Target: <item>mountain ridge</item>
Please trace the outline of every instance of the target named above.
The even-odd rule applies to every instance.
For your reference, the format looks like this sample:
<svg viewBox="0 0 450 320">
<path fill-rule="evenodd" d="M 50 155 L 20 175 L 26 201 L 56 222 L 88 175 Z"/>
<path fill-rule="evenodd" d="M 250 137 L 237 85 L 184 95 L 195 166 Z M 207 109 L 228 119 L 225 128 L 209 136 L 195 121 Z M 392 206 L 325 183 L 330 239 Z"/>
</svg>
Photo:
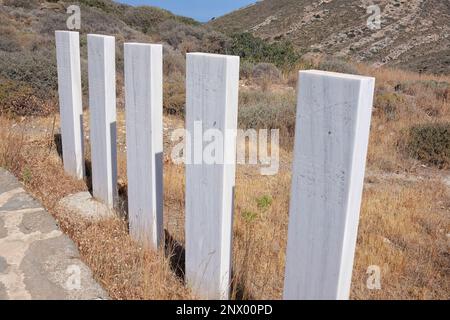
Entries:
<svg viewBox="0 0 450 320">
<path fill-rule="evenodd" d="M 356 62 L 367 62 L 377 66 L 388 65 L 408 69 L 413 71 L 446 74 L 450 73 L 450 1 L 428 0 L 381 0 L 377 1 L 349 0 L 265 0 L 256 3 L 252 6 L 238 10 L 208 22 L 209 26 L 228 34 L 239 32 L 249 32 L 270 42 L 288 41 L 304 53 L 319 55 L 333 55 L 349 59 Z M 381 11 L 381 29 L 372 31 L 367 24 L 371 15 L 367 9 L 371 5 L 378 5 Z"/>
</svg>

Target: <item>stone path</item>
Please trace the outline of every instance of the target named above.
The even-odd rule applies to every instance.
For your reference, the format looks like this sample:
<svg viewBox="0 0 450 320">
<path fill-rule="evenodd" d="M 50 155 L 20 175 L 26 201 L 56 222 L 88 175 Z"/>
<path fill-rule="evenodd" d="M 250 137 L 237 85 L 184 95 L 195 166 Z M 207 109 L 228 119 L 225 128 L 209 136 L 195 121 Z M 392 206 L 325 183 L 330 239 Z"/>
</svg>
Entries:
<svg viewBox="0 0 450 320">
<path fill-rule="evenodd" d="M 89 269 L 80 259 L 79 253 L 73 241 L 60 231 L 53 217 L 35 200 L 25 192 L 15 177 L 7 171 L 0 167 L 0 300 L 9 299 L 107 299 L 107 295 L 101 287 L 95 282 Z"/>
</svg>

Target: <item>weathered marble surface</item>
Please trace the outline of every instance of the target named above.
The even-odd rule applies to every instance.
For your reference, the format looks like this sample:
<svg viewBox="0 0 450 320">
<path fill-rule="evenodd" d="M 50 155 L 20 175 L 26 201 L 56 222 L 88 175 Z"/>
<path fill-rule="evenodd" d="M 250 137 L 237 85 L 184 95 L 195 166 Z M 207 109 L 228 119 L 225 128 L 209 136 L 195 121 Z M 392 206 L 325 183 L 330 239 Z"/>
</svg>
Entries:
<svg viewBox="0 0 450 320">
<path fill-rule="evenodd" d="M 111 207 L 114 207 L 117 197 L 117 166 L 116 123 L 116 91 L 115 56 L 115 38 L 111 36 L 107 36 L 88 34 L 87 38 L 88 46 L 88 67 L 89 91 L 90 128 L 92 175 L 93 196 Z"/>
<path fill-rule="evenodd" d="M 187 284 L 193 289 L 194 293 L 203 298 L 212 299 L 227 299 L 229 295 L 231 256 L 232 222 L 235 173 L 236 136 L 224 135 L 223 148 L 223 156 L 226 160 L 221 163 L 207 164 L 198 159 L 195 155 L 195 150 L 202 149 L 209 143 L 202 142 L 202 137 L 194 136 L 194 121 L 202 121 L 203 131 L 214 128 L 224 133 L 226 129 L 237 129 L 237 116 L 239 69 L 239 57 L 198 53 L 187 54 L 187 84 L 186 127 L 192 137 L 192 144 L 187 147 L 192 156 L 192 162 L 186 165 L 186 220 L 185 224 L 186 234 L 186 276 Z"/>
<path fill-rule="evenodd" d="M 130 231 L 131 236 L 145 246 L 155 249 L 160 245 L 163 239 L 163 122 L 162 117 L 163 101 L 163 82 L 162 45 L 154 44 L 125 43 L 124 48 L 125 78 L 126 139 L 127 145 L 128 208 Z"/>
<path fill-rule="evenodd" d="M 363 184 L 374 90 L 374 79 L 365 77 L 318 71 L 301 71 L 299 79 L 299 85 L 293 170 L 284 295 L 284 299 L 348 299 L 349 295 Z"/>
<path fill-rule="evenodd" d="M 81 79 L 80 62 L 79 33 L 70 31 L 56 31 L 55 35 L 57 58 L 58 85 L 61 125 L 61 131 L 64 169 L 70 175 L 79 179 L 83 179 L 85 172 L 83 145 L 83 120 Z"/>
</svg>

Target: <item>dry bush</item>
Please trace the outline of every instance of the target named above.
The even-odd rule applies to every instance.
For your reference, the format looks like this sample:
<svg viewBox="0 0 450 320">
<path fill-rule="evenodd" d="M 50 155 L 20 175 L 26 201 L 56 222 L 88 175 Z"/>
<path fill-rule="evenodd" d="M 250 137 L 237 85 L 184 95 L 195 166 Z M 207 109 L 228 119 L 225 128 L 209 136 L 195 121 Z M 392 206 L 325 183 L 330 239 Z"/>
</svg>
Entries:
<svg viewBox="0 0 450 320">
<path fill-rule="evenodd" d="M 243 59 L 240 63 L 240 78 L 243 79 L 251 79 L 253 74 L 254 64 L 251 62 L 244 60 Z"/>
<path fill-rule="evenodd" d="M 414 81 L 408 81 L 400 83 L 395 86 L 395 91 L 408 95 L 413 97 L 417 106 L 425 112 L 427 116 L 437 118 L 443 115 L 446 111 L 450 88 L 450 83 L 446 81 L 426 80 L 416 80 Z"/>
<path fill-rule="evenodd" d="M 417 80 L 415 81 L 409 81 L 397 84 L 395 88 L 396 91 L 400 91 L 412 95 L 416 95 L 424 91 L 430 90 L 434 94 L 436 99 L 441 100 L 447 100 L 449 96 L 450 88 L 450 83 L 445 81 L 427 80 Z"/>
<path fill-rule="evenodd" d="M 276 84 L 280 81 L 282 74 L 274 64 L 268 63 L 259 63 L 254 66 L 252 72 L 252 76 L 255 81 L 261 88 L 264 92 L 269 90 L 272 84 Z"/>
<path fill-rule="evenodd" d="M 85 185 L 83 181 L 76 181 L 65 175 L 61 160 L 58 155 L 54 137 L 55 131 L 54 118 L 30 118 L 24 117 L 20 120 L 14 118 L 10 119 L 0 117 L 1 124 L 0 137 L 0 159 L 4 159 L 0 164 L 10 170 L 24 183 L 26 188 L 31 191 L 33 195 L 43 202 L 44 206 L 49 209 L 53 208 L 58 200 L 69 194 L 86 189 Z"/>
<path fill-rule="evenodd" d="M 101 8 L 93 7 L 82 5 L 81 8 L 81 14 L 82 20 L 80 34 L 96 33 L 99 34 L 116 35 L 125 34 L 130 28 L 122 21 L 117 16 L 110 14 L 105 14 Z"/>
<path fill-rule="evenodd" d="M 364 65 L 358 65 L 359 73 L 376 77 L 376 91 L 368 154 L 368 168 L 376 170 L 381 170 L 386 172 L 407 171 L 416 170 L 417 162 L 410 158 L 405 148 L 410 128 L 419 125 L 450 121 L 450 107 L 449 102 L 438 97 L 434 89 L 433 83 L 448 83 L 450 79 L 442 76 L 422 75 L 411 72 L 386 68 L 372 69 Z M 408 86 L 399 86 L 399 84 L 408 84 Z"/>
<path fill-rule="evenodd" d="M 51 94 L 57 90 L 57 78 L 56 59 L 55 48 L 51 47 L 36 51 L 31 52 L 25 51 L 10 53 L 0 52 L 0 77 L 9 80 L 25 83 L 35 91 L 38 98 L 46 99 Z"/>
<path fill-rule="evenodd" d="M 227 53 L 228 50 L 231 44 L 230 42 L 231 40 L 225 35 L 216 31 L 208 30 L 206 34 L 201 40 L 201 45 L 200 43 L 201 51 L 203 52 L 220 54 Z"/>
<path fill-rule="evenodd" d="M 169 114 L 174 114 L 184 116 L 185 96 L 185 57 L 181 54 L 173 50 L 168 46 L 164 46 L 164 77 L 165 79 L 164 84 L 163 99 L 164 111 Z"/>
<path fill-rule="evenodd" d="M 123 20 L 129 25 L 133 27 L 139 28 L 143 33 L 149 33 L 156 32 L 158 25 L 160 22 L 168 19 L 170 14 L 166 11 L 155 7 L 143 6 L 138 8 L 130 7 L 125 10 Z"/>
<path fill-rule="evenodd" d="M 175 75 L 164 82 L 164 93 L 163 91 L 164 99 L 164 111 L 170 114 L 175 115 L 184 116 L 185 104 L 185 84 L 184 77 Z"/>
<path fill-rule="evenodd" d="M 195 26 L 181 24 L 173 20 L 167 20 L 159 25 L 159 34 L 162 40 L 166 42 L 175 49 L 180 49 L 180 47 L 187 39 L 190 44 L 192 52 L 200 49 L 200 43 L 201 39 L 205 36 L 205 32 L 203 28 Z"/>
<path fill-rule="evenodd" d="M 238 117 L 239 127 L 243 129 L 280 129 L 280 134 L 281 142 L 285 145 L 291 142 L 295 132 L 296 97 L 294 92 L 279 93 L 271 92 L 252 91 L 241 91 L 239 99 L 239 113 Z"/>
<path fill-rule="evenodd" d="M 291 69 L 285 72 L 284 73 L 284 77 L 286 85 L 292 88 L 297 88 L 299 76 L 299 71 L 302 70 L 307 70 L 316 69 L 317 65 L 313 62 L 305 59 L 306 60 L 301 60 Z"/>
<path fill-rule="evenodd" d="M 13 26 L 7 25 L 3 25 L 1 26 L 0 27 L 0 34 L 2 35 L 0 38 L 0 51 L 13 52 L 20 51 L 21 49 L 20 40 L 16 30 Z"/>
<path fill-rule="evenodd" d="M 423 91 L 416 94 L 412 99 L 417 109 L 419 109 L 423 114 L 423 118 L 430 118 L 439 119 L 445 112 L 445 107 L 446 103 L 441 100 L 437 100 L 431 92 L 427 91 Z"/>
<path fill-rule="evenodd" d="M 230 45 L 230 41 L 228 37 L 216 31 L 210 29 L 205 26 L 181 23 L 178 21 L 171 19 L 158 24 L 158 35 L 162 41 L 166 42 L 175 49 L 183 53 L 197 51 L 213 53 L 222 53 L 226 52 Z"/>
<path fill-rule="evenodd" d="M 11 116 L 46 116 L 51 114 L 56 111 L 56 102 L 54 98 L 45 100 L 38 98 L 34 90 L 26 85 L 9 81 L 0 82 L 0 115 Z"/>
<path fill-rule="evenodd" d="M 163 61 L 164 65 L 164 77 L 181 76 L 185 76 L 185 67 L 186 69 L 185 57 L 181 54 L 171 49 L 170 47 L 164 46 L 164 57 Z"/>
<path fill-rule="evenodd" d="M 55 30 L 64 30 L 68 28 L 66 23 L 68 15 L 67 16 L 63 10 L 59 12 L 55 12 L 51 14 L 42 15 L 38 21 L 37 27 L 39 30 L 39 35 L 47 36 L 53 40 Z M 82 24 L 83 26 L 84 19 Z"/>
<path fill-rule="evenodd" d="M 25 128 L 23 123 L 12 127 L 8 121 L 4 119 L 0 118 L 0 166 L 12 172 L 17 175 L 20 174 L 23 164 L 25 160 L 23 156 L 22 151 L 24 147 L 25 141 Z"/>
<path fill-rule="evenodd" d="M 378 109 L 387 120 L 388 121 L 396 120 L 398 117 L 398 111 L 397 109 L 404 100 L 402 96 L 396 93 L 390 92 L 379 92 L 375 97 L 374 109 Z"/>
<path fill-rule="evenodd" d="M 436 81 L 437 82 L 450 82 L 450 77 L 443 75 L 421 74 L 396 68 L 390 68 L 386 67 L 378 68 L 373 68 L 368 65 L 364 64 L 355 64 L 356 70 L 357 68 L 359 74 L 373 76 L 376 80 L 377 86 L 382 85 L 393 89 L 400 84 L 404 83 Z"/>
<path fill-rule="evenodd" d="M 4 5 L 12 7 L 20 7 L 26 9 L 33 9 L 39 7 L 39 0 L 4 0 Z"/>
<path fill-rule="evenodd" d="M 319 63 L 318 68 L 320 70 L 334 72 L 349 74 L 359 74 L 358 69 L 354 67 L 354 65 L 341 59 L 333 57 L 329 57 L 324 59 Z"/>
<path fill-rule="evenodd" d="M 271 81 L 273 82 L 277 82 L 281 77 L 281 73 L 275 65 L 270 63 L 259 63 L 254 66 L 254 67 L 252 71 L 252 76 L 257 79 L 263 78 L 267 78 Z"/>
<path fill-rule="evenodd" d="M 402 146 L 409 156 L 431 165 L 437 166 L 440 168 L 448 168 L 450 165 L 450 123 L 433 123 L 429 124 L 413 125 L 407 133 L 406 141 L 402 141 Z"/>
</svg>

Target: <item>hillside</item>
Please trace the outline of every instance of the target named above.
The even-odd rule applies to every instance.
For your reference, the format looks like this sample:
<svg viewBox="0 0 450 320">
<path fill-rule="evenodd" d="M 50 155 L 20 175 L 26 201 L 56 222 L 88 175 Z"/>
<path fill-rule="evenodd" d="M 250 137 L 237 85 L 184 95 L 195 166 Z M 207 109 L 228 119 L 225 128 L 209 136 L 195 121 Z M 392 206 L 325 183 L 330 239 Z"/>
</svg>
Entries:
<svg viewBox="0 0 450 320">
<path fill-rule="evenodd" d="M 69 1 L 19 0 L 0 0 L 0 112 L 14 108 L 16 114 L 31 115 L 44 115 L 56 109 L 56 91 L 57 87 L 55 46 L 54 41 L 54 30 L 67 30 L 66 21 L 70 15 L 66 13 L 66 8 L 73 3 Z M 163 43 L 165 54 L 164 63 L 166 82 L 165 108 L 177 108 L 183 101 L 179 98 L 184 79 L 184 52 L 189 51 L 197 51 L 222 52 L 223 44 L 228 41 L 226 36 L 189 18 L 181 17 L 161 9 L 147 6 L 135 7 L 116 3 L 110 0 L 79 0 L 81 15 L 80 44 L 82 73 L 84 93 L 87 93 L 87 33 L 95 33 L 116 36 L 116 51 L 117 61 L 119 106 L 123 104 L 122 82 L 123 78 L 123 42 L 138 42 Z"/>
<path fill-rule="evenodd" d="M 381 65 L 397 66 L 415 71 L 445 74 L 450 73 L 450 1 L 434 0 L 380 0 L 376 1 L 358 0 L 265 0 L 214 20 L 207 24 L 229 34 L 246 31 L 269 41 L 290 41 L 304 53 L 329 54 L 350 58 L 354 61 L 363 61 Z M 371 30 L 366 26 L 370 14 L 365 12 L 371 3 L 381 6 L 381 30 Z"/>
</svg>

